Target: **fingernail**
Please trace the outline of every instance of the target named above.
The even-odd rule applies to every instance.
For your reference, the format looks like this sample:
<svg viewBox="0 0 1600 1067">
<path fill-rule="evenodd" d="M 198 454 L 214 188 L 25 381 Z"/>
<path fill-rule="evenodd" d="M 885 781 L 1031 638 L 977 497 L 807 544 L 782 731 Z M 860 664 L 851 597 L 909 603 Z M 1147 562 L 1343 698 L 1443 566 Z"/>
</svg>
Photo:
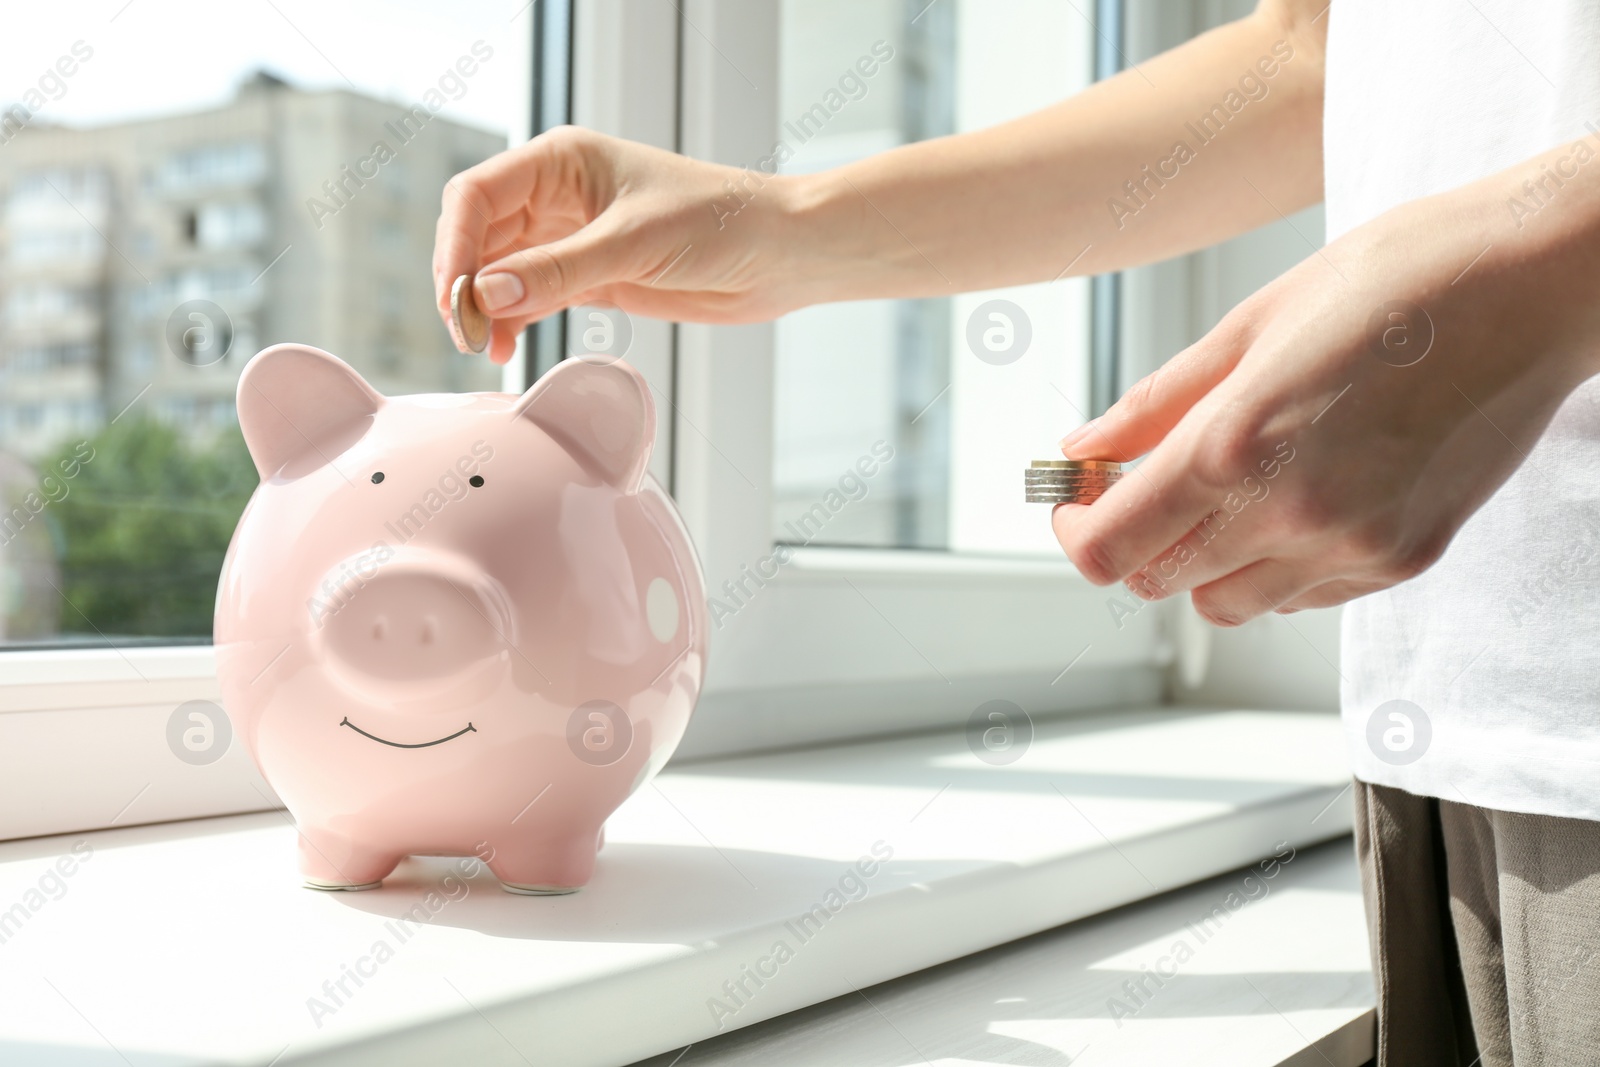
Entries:
<svg viewBox="0 0 1600 1067">
<path fill-rule="evenodd" d="M 1064 453 L 1071 446 L 1084 438 L 1093 428 L 1095 424 L 1094 420 L 1090 420 L 1069 433 L 1060 440 L 1059 447 Z"/>
<path fill-rule="evenodd" d="M 522 279 L 514 273 L 506 272 L 496 272 L 476 279 L 475 288 L 481 310 L 491 315 L 513 306 L 522 301 L 525 295 L 525 288 Z"/>
</svg>

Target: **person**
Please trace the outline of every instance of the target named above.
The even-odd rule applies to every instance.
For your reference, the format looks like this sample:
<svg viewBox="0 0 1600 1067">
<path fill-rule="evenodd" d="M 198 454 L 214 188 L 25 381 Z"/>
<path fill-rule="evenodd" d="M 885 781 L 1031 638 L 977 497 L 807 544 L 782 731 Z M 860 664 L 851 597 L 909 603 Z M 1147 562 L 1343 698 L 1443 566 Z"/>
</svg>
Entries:
<svg viewBox="0 0 1600 1067">
<path fill-rule="evenodd" d="M 1186 592 L 1205 619 L 1232 627 L 1262 614 L 1344 604 L 1341 699 L 1355 774 L 1356 833 L 1377 983 L 1380 1065 L 1558 1065 L 1600 1062 L 1600 714 L 1600 647 L 1593 620 L 1600 593 L 1600 384 L 1600 125 L 1600 5 L 1566 4 L 1535 13 L 1511 0 L 1261 0 L 1258 9 L 1054 106 L 993 128 L 908 145 L 819 174 L 771 178 L 726 227 L 714 207 L 742 172 L 574 128 L 555 129 L 463 173 L 445 190 L 433 266 L 443 316 L 452 278 L 474 272 L 478 305 L 494 317 L 491 358 L 504 362 L 523 327 L 564 307 L 601 299 L 643 316 L 721 323 L 767 319 L 821 301 L 930 296 L 1026 283 L 1126 268 L 1199 249 L 1324 200 L 1328 240 L 1061 444 L 1068 458 L 1144 460 L 1093 506 L 1059 505 L 1051 520 L 1064 551 L 1087 579 L 1155 600 Z"/>
</svg>

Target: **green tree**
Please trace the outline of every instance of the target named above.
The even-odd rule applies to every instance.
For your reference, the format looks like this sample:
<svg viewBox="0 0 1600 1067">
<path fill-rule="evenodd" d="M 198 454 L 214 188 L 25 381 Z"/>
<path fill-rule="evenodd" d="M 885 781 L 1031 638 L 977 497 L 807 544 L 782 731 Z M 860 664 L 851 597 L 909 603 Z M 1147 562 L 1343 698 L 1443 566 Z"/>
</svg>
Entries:
<svg viewBox="0 0 1600 1067">
<path fill-rule="evenodd" d="M 259 479 L 236 426 L 199 445 L 172 427 L 150 419 L 132 419 L 106 428 L 88 441 L 94 453 L 68 482 L 69 494 L 45 512 L 58 534 L 63 590 L 68 600 L 61 613 L 61 632 L 110 637 L 210 637 L 219 571 L 233 530 Z M 78 441 L 64 445 L 50 461 L 51 469 L 73 457 Z"/>
</svg>

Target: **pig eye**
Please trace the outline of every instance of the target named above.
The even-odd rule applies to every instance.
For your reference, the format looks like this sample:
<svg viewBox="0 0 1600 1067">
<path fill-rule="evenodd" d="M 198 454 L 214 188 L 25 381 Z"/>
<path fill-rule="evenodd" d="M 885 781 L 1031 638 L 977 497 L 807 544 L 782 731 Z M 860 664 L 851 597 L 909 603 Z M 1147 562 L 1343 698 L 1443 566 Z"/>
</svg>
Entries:
<svg viewBox="0 0 1600 1067">
<path fill-rule="evenodd" d="M 473 488 L 482 487 L 485 483 L 484 478 L 480 475 L 474 475 L 469 479 L 469 483 Z"/>
<path fill-rule="evenodd" d="M 371 482 L 375 484 L 381 483 L 384 479 L 384 473 L 380 471 L 372 473 Z"/>
</svg>

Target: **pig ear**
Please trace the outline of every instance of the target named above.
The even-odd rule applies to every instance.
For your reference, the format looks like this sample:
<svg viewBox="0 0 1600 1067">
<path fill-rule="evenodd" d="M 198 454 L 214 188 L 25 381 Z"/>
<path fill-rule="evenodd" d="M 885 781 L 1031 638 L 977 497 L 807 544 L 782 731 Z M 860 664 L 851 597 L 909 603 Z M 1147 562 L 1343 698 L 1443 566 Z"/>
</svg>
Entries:
<svg viewBox="0 0 1600 1067">
<path fill-rule="evenodd" d="M 515 412 L 542 428 L 592 472 L 625 492 L 635 492 L 641 485 L 655 439 L 656 418 L 655 408 L 648 384 L 638 371 L 623 361 L 577 358 L 561 361 L 534 384 L 517 402 Z"/>
<path fill-rule="evenodd" d="M 298 478 L 329 463 L 365 433 L 385 399 L 344 362 L 321 350 L 304 345 L 280 344 L 261 351 L 244 367 L 237 389 L 237 412 L 244 439 L 263 481 L 276 477 Z"/>
</svg>

